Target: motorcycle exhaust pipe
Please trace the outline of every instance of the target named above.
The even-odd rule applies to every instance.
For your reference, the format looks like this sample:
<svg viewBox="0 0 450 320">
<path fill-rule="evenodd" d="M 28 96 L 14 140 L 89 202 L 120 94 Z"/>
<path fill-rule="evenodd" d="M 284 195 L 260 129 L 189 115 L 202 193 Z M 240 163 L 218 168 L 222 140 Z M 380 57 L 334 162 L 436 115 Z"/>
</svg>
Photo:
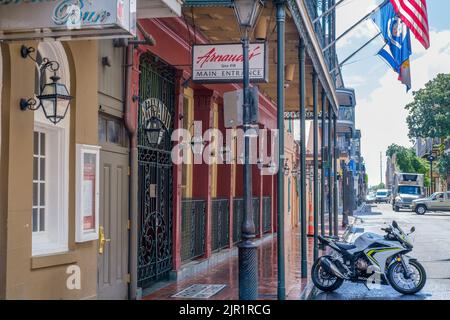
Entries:
<svg viewBox="0 0 450 320">
<path fill-rule="evenodd" d="M 348 279 L 339 269 L 330 259 L 325 257 L 321 257 L 320 260 L 320 265 L 329 273 L 339 278 L 346 279 Z"/>
</svg>

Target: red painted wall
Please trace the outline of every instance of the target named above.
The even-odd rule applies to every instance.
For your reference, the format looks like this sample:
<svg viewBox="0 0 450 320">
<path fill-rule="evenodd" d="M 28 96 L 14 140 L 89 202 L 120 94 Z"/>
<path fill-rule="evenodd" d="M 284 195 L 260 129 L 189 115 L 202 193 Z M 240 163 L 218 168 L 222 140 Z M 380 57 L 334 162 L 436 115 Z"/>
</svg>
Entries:
<svg viewBox="0 0 450 320">
<path fill-rule="evenodd" d="M 179 75 L 176 101 L 178 117 L 182 103 L 182 91 L 180 85 L 191 75 L 191 41 L 200 44 L 209 42 L 198 30 L 194 35 L 192 28 L 187 28 L 184 20 L 180 18 L 165 18 L 163 19 L 142 19 L 138 21 L 145 31 L 155 39 L 156 44 L 152 46 L 139 45 L 134 51 L 133 60 L 133 67 L 130 98 L 139 95 L 139 60 L 141 53 L 150 52 L 179 70 Z M 217 197 L 230 198 L 230 218 L 233 214 L 232 197 L 232 184 L 236 185 L 236 198 L 243 198 L 243 184 L 242 165 L 236 165 L 236 180 L 232 180 L 232 170 L 231 165 L 218 165 L 218 182 Z M 174 245 L 174 270 L 178 270 L 181 266 L 180 251 L 181 243 L 181 166 L 174 166 L 174 202 L 174 233 L 173 237 Z M 211 181 L 210 170 L 207 165 L 194 165 L 193 173 L 195 182 L 193 189 L 193 197 L 203 198 L 208 201 L 207 216 L 207 229 L 210 230 L 211 216 L 211 200 L 210 185 Z M 219 102 L 219 128 L 223 131 L 223 106 L 220 102 L 223 93 L 239 89 L 241 86 L 237 84 L 200 84 L 190 84 L 197 96 L 199 91 L 208 90 L 215 92 Z M 276 129 L 276 107 L 265 95 L 260 95 L 260 108 L 259 112 L 261 127 Z M 273 208 L 275 204 L 275 185 L 272 178 L 260 179 L 256 167 L 253 171 L 254 175 L 253 192 L 254 196 L 259 196 L 263 193 L 267 195 L 273 194 Z M 195 102 L 195 120 L 201 120 L 205 123 L 211 123 L 211 114 L 204 103 Z M 211 255 L 211 234 L 207 231 L 207 249 L 206 258 Z M 137 119 L 137 103 L 132 101 L 132 110 Z M 175 130 L 182 125 L 182 121 L 176 120 Z M 143 35 L 138 31 L 138 38 L 143 40 Z"/>
</svg>

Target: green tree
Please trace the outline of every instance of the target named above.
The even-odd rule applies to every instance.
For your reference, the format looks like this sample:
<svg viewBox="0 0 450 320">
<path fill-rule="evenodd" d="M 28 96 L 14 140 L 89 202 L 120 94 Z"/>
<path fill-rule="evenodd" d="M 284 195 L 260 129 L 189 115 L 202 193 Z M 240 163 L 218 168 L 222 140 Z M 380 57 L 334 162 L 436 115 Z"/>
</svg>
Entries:
<svg viewBox="0 0 450 320">
<path fill-rule="evenodd" d="M 421 158 L 417 157 L 413 148 L 408 148 L 394 144 L 393 144 L 387 148 L 386 155 L 390 157 L 396 156 L 396 164 L 399 170 L 399 171 L 407 173 L 415 173 L 424 174 L 424 182 L 425 186 L 429 186 L 430 184 L 429 172 L 430 168 L 428 162 Z"/>
<path fill-rule="evenodd" d="M 447 178 L 448 173 L 450 173 L 450 154 L 445 154 L 441 156 L 440 156 L 437 163 L 438 170 L 440 175 L 441 179 L 446 180 Z"/>
<path fill-rule="evenodd" d="M 409 130 L 409 138 L 413 139 L 418 137 L 425 138 L 444 138 L 450 135 L 450 74 L 439 74 L 436 78 L 426 84 L 425 87 L 413 93 L 415 100 L 404 108 L 408 111 L 407 122 Z"/>
<path fill-rule="evenodd" d="M 380 189 L 385 189 L 385 184 L 381 182 L 381 183 L 377 185 L 372 187 L 373 190 L 376 191 Z"/>
</svg>

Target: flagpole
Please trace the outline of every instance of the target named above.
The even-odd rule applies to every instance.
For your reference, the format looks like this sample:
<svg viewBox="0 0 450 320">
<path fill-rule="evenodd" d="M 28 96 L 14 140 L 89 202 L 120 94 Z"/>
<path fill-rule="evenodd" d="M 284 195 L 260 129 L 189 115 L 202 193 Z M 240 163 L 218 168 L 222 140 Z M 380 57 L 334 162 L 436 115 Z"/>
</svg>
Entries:
<svg viewBox="0 0 450 320">
<path fill-rule="evenodd" d="M 338 41 L 341 39 L 351 31 L 358 25 L 367 19 L 372 15 L 383 7 L 389 0 L 386 0 L 374 9 L 369 13 L 362 18 L 341 34 L 341 35 L 331 42 L 322 50 L 323 52 L 324 53 Z"/>
<path fill-rule="evenodd" d="M 346 62 L 352 58 L 363 49 L 366 47 L 373 41 L 381 35 L 381 32 L 380 32 L 372 38 L 346 58 L 336 67 L 330 71 L 330 73 L 334 73 L 337 69 L 342 67 Z M 384 47 L 385 43 L 383 46 Z"/>
</svg>

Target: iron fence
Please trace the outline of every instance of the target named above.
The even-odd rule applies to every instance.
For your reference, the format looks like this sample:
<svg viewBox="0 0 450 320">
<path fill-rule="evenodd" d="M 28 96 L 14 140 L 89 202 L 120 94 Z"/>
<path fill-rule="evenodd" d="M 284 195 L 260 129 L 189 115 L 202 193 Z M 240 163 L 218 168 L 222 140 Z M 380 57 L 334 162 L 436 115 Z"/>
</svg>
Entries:
<svg viewBox="0 0 450 320">
<path fill-rule="evenodd" d="M 260 213 L 260 198 L 254 198 L 252 199 L 253 209 L 253 214 L 255 226 L 256 236 L 260 236 Z"/>
<path fill-rule="evenodd" d="M 228 199 L 213 199 L 212 202 L 212 250 L 214 251 L 222 249 L 228 247 L 230 235 L 229 234 L 230 217 L 229 214 L 229 203 Z"/>
<path fill-rule="evenodd" d="M 206 200 L 188 199 L 182 201 L 182 232 L 181 255 L 182 262 L 199 257 L 205 254 L 206 242 L 205 233 L 206 229 L 205 225 L 206 219 Z"/>
<path fill-rule="evenodd" d="M 270 232 L 272 228 L 272 224 L 271 207 L 271 198 L 269 197 L 263 197 L 263 232 L 266 233 Z"/>
</svg>

